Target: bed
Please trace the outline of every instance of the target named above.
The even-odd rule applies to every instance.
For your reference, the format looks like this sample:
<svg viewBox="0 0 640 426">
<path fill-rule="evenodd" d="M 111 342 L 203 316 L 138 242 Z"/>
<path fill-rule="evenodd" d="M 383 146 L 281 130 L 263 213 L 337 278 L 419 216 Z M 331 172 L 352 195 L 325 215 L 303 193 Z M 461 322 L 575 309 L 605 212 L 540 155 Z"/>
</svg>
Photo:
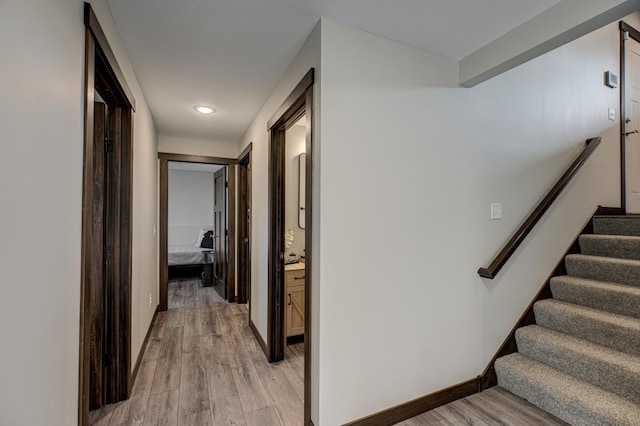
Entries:
<svg viewBox="0 0 640 426">
<path fill-rule="evenodd" d="M 169 278 L 183 277 L 188 276 L 202 276 L 203 251 L 212 251 L 211 226 L 203 225 L 170 225 L 168 231 L 168 256 Z"/>
</svg>

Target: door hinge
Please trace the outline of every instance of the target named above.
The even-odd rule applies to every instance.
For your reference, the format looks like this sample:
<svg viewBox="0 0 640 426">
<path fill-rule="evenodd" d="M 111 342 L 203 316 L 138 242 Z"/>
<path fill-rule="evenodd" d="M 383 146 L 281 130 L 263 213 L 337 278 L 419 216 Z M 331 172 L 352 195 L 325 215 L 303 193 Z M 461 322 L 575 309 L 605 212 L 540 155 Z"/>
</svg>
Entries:
<svg viewBox="0 0 640 426">
<path fill-rule="evenodd" d="M 229 234 L 228 230 L 225 230 L 225 236 L 228 236 Z"/>
<path fill-rule="evenodd" d="M 228 188 L 228 182 L 225 182 L 225 188 Z"/>
<path fill-rule="evenodd" d="M 629 35 L 628 31 L 625 31 L 622 33 L 623 35 L 622 39 L 625 41 L 627 41 L 629 37 Z"/>
<path fill-rule="evenodd" d="M 107 153 L 111 153 L 114 152 L 114 144 L 112 140 L 105 138 L 104 143 L 105 141 L 105 145 L 104 145 L 106 154 Z"/>
</svg>

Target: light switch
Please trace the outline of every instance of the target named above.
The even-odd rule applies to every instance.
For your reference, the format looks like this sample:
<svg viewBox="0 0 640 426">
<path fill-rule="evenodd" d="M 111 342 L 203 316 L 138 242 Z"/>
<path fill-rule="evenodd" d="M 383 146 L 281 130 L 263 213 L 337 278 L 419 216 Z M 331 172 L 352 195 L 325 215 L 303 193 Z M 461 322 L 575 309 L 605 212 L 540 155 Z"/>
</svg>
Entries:
<svg viewBox="0 0 640 426">
<path fill-rule="evenodd" d="M 493 220 L 497 220 L 502 219 L 502 204 L 500 203 L 491 203 L 491 219 Z"/>
<path fill-rule="evenodd" d="M 616 110 L 613 108 L 608 108 L 608 119 L 612 121 L 615 121 L 616 114 Z"/>
</svg>

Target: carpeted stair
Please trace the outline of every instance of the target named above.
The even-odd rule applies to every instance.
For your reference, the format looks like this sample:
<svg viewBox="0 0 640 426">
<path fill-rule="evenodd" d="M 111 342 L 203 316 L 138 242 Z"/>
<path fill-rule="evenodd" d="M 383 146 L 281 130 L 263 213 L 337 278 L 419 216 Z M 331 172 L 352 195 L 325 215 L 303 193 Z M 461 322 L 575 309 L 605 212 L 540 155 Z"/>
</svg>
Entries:
<svg viewBox="0 0 640 426">
<path fill-rule="evenodd" d="M 594 235 L 582 235 L 579 239 L 581 254 L 568 255 L 564 260 L 568 275 L 551 278 L 550 286 L 553 298 L 539 301 L 534 305 L 536 324 L 518 329 L 516 333 L 518 352 L 496 360 L 495 367 L 498 378 L 498 385 L 518 395 L 572 425 L 640 425 L 640 216 L 596 216 L 593 220 Z"/>
</svg>

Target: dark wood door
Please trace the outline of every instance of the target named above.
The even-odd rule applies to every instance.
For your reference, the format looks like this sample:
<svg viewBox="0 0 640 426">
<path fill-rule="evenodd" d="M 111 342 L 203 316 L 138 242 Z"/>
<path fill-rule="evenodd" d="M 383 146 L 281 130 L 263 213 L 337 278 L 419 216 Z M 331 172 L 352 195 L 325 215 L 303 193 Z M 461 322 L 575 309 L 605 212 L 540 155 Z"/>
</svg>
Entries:
<svg viewBox="0 0 640 426">
<path fill-rule="evenodd" d="M 123 210 L 123 203 L 121 199 L 123 168 L 123 125 L 127 125 L 121 108 L 102 102 L 94 102 L 94 109 L 92 203 L 92 240 L 89 255 L 91 265 L 88 291 L 90 300 L 89 313 L 89 409 L 95 409 L 107 404 L 128 398 L 129 359 L 129 333 L 127 327 L 122 327 L 121 321 L 129 305 L 128 298 L 123 298 L 123 287 L 126 277 L 123 278 L 121 255 L 126 246 L 121 234 L 126 226 L 128 213 Z"/>
<path fill-rule="evenodd" d="M 94 212 L 92 226 L 93 241 L 91 254 L 90 283 L 88 289 L 91 306 L 89 322 L 89 348 L 90 352 L 89 365 L 90 379 L 89 410 L 100 408 L 104 401 L 103 363 L 104 311 L 104 214 L 105 176 L 105 142 L 106 104 L 97 101 L 94 105 L 93 176 L 92 182 L 93 188 L 92 208 Z"/>
<path fill-rule="evenodd" d="M 223 167 L 214 174 L 214 225 L 213 236 L 214 240 L 213 277 L 213 283 L 216 290 L 225 300 L 228 298 L 227 289 L 227 276 L 228 240 L 227 211 L 227 167 Z"/>
<path fill-rule="evenodd" d="M 250 151 L 244 160 L 240 160 L 238 171 L 239 178 L 238 199 L 238 244 L 239 248 L 237 285 L 238 291 L 237 303 L 246 303 L 250 297 L 251 257 L 250 232 L 251 226 L 251 153 Z"/>
</svg>

